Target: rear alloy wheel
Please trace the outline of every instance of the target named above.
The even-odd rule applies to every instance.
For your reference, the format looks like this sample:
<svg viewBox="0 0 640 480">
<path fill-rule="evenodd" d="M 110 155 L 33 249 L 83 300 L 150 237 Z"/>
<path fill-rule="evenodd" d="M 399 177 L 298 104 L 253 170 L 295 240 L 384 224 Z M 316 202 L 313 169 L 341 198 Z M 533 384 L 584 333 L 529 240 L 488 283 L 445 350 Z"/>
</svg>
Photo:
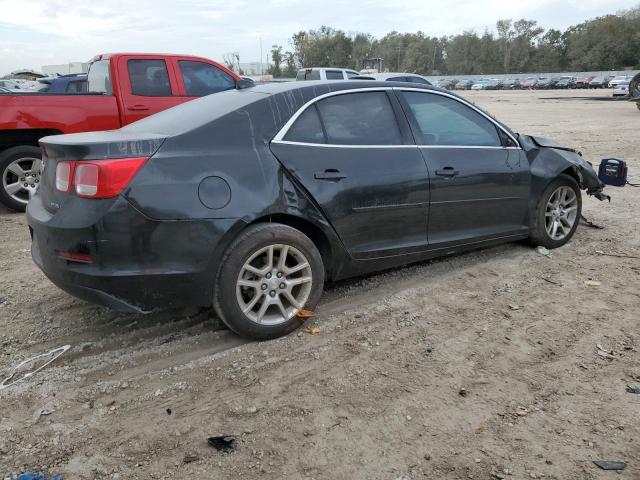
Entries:
<svg viewBox="0 0 640 480">
<path fill-rule="evenodd" d="M 570 240 L 577 228 L 581 214 L 581 194 L 578 183 L 572 177 L 563 174 L 553 181 L 545 190 L 542 195 L 537 209 L 535 223 L 531 232 L 531 239 L 537 245 L 541 245 L 547 248 L 556 248 L 562 246 Z"/>
<path fill-rule="evenodd" d="M 0 173 L 1 177 L 0 202 L 11 209 L 22 212 L 25 211 L 28 202 L 38 187 L 41 178 L 42 168 L 41 154 L 39 148 L 31 146 L 20 146 L 8 149 L 0 154 Z"/>
<path fill-rule="evenodd" d="M 240 335 L 256 339 L 271 339 L 287 334 L 300 326 L 304 320 L 297 315 L 302 309 L 312 310 L 321 296 L 324 282 L 324 268 L 320 254 L 311 240 L 299 231 L 286 225 L 265 223 L 251 226 L 237 238 L 227 250 L 219 271 L 214 298 L 214 307 L 228 327 Z"/>
</svg>

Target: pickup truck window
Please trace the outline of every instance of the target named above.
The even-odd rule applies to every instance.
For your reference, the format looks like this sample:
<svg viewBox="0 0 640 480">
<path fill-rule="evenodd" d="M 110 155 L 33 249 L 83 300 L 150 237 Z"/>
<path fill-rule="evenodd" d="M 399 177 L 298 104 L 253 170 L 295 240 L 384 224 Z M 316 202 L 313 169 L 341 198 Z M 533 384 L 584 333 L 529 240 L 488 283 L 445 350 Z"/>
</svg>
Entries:
<svg viewBox="0 0 640 480">
<path fill-rule="evenodd" d="M 214 66 L 202 62 L 194 61 L 178 61 L 185 85 L 186 96 L 203 96 L 235 88 L 235 80 L 229 75 Z"/>
<path fill-rule="evenodd" d="M 100 60 L 92 63 L 90 66 L 87 79 L 88 85 L 88 91 L 94 93 L 102 93 L 108 95 L 112 95 L 112 86 L 110 77 L 109 60 Z"/>
<path fill-rule="evenodd" d="M 72 81 L 67 85 L 66 90 L 67 93 L 85 93 L 87 90 L 87 81 L 85 80 L 78 80 L 76 81 Z"/>
<path fill-rule="evenodd" d="M 168 97 L 172 96 L 172 92 L 166 64 L 164 60 L 130 59 L 127 63 L 132 95 L 139 96 L 158 97 Z"/>
</svg>

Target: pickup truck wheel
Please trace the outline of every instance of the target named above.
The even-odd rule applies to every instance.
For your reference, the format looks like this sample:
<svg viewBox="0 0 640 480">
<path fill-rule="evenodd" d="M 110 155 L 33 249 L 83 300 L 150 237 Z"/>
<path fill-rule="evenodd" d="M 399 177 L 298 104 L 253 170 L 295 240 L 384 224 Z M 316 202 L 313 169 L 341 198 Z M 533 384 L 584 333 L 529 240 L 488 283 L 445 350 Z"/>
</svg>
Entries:
<svg viewBox="0 0 640 480">
<path fill-rule="evenodd" d="M 582 204 L 580 188 L 575 179 L 565 174 L 561 174 L 547 186 L 540 198 L 536 211 L 533 225 L 530 235 L 531 242 L 535 245 L 540 245 L 550 249 L 560 247 L 569 241 L 574 234 L 580 221 Z"/>
<path fill-rule="evenodd" d="M 42 171 L 42 166 L 41 153 L 39 147 L 29 146 L 18 146 L 7 149 L 0 154 L 0 173 L 2 181 L 0 191 L 0 202 L 9 208 L 20 212 L 24 212 L 29 200 L 36 190 L 39 185 Z"/>
<path fill-rule="evenodd" d="M 313 310 L 323 291 L 324 277 L 324 267 L 321 255 L 313 242 L 299 230 L 279 223 L 261 223 L 250 226 L 234 240 L 225 253 L 217 276 L 213 305 L 218 314 L 231 330 L 242 336 L 254 339 L 273 339 L 287 334 L 299 327 L 305 320 L 297 315 L 302 309 Z"/>
</svg>

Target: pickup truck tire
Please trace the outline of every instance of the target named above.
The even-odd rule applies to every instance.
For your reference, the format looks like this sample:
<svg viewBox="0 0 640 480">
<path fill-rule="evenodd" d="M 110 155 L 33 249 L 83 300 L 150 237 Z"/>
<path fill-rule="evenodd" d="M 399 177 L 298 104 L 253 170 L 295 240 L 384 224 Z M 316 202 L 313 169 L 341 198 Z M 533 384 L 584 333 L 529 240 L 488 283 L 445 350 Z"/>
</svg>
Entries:
<svg viewBox="0 0 640 480">
<path fill-rule="evenodd" d="M 24 213 L 29 199 L 39 185 L 42 167 L 41 152 L 39 148 L 34 146 L 16 146 L 0 152 L 0 203 L 13 210 Z"/>
</svg>

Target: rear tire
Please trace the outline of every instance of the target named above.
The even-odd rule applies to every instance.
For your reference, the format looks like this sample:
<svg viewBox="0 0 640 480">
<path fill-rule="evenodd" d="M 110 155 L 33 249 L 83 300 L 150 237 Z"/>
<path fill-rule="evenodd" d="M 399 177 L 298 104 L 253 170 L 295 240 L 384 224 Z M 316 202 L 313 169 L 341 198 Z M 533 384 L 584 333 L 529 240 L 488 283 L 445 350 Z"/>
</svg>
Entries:
<svg viewBox="0 0 640 480">
<path fill-rule="evenodd" d="M 530 242 L 536 246 L 540 245 L 550 249 L 557 248 L 565 244 L 572 238 L 580 221 L 582 204 L 579 185 L 573 177 L 562 173 L 546 187 L 541 196 L 536 209 L 530 234 Z"/>
<path fill-rule="evenodd" d="M 322 295 L 325 271 L 321 255 L 313 242 L 301 232 L 286 225 L 274 223 L 259 223 L 249 227 L 238 236 L 227 249 L 222 259 L 216 280 L 213 305 L 219 316 L 230 329 L 241 336 L 261 340 L 272 339 L 288 334 L 302 325 L 305 320 L 297 315 L 300 310 L 313 310 Z"/>
<path fill-rule="evenodd" d="M 30 146 L 18 146 L 7 149 L 0 154 L 0 202 L 11 209 L 20 212 L 24 212 L 30 197 L 37 187 L 40 181 L 42 168 L 41 157 L 41 152 L 38 147 Z"/>
</svg>

